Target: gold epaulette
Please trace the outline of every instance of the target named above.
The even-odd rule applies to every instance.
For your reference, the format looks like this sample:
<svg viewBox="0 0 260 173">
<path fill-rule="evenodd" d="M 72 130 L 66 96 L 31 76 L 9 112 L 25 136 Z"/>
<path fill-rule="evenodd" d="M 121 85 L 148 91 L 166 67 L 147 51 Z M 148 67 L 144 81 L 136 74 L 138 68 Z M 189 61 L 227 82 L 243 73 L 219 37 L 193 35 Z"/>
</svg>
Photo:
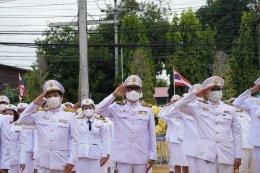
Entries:
<svg viewBox="0 0 260 173">
<path fill-rule="evenodd" d="M 48 111 L 50 109 L 48 108 L 40 108 L 42 107 L 38 108 L 38 111 Z"/>
<path fill-rule="evenodd" d="M 95 118 L 102 121 L 106 123 L 108 123 L 107 119 L 106 121 L 105 118 L 103 118 L 98 115 L 96 115 Z"/>
<path fill-rule="evenodd" d="M 75 109 L 71 108 L 64 108 L 63 110 L 66 112 L 75 112 Z"/>
<path fill-rule="evenodd" d="M 230 106 L 235 106 L 227 100 L 225 100 L 224 103 Z"/>
<path fill-rule="evenodd" d="M 84 119 L 86 117 L 84 116 L 80 115 L 82 116 L 77 116 L 76 119 Z"/>
<path fill-rule="evenodd" d="M 116 104 L 123 105 L 127 104 L 127 100 L 122 100 L 124 101 L 116 101 Z"/>
<path fill-rule="evenodd" d="M 198 99 L 198 101 L 204 103 L 204 104 L 208 104 L 208 102 L 207 101 Z"/>
<path fill-rule="evenodd" d="M 153 105 L 145 102 L 143 100 L 141 103 L 142 106 L 152 108 Z"/>
<path fill-rule="evenodd" d="M 15 125 L 18 126 L 22 126 L 24 124 L 17 122 L 15 122 Z"/>
</svg>

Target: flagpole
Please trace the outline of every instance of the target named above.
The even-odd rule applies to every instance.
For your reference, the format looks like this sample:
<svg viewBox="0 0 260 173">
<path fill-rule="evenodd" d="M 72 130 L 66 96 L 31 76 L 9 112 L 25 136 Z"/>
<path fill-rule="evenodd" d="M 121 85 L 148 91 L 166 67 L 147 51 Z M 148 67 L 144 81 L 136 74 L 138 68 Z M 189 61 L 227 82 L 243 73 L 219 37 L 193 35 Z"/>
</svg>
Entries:
<svg viewBox="0 0 260 173">
<path fill-rule="evenodd" d="M 174 92 L 174 96 L 176 94 L 175 89 L 175 79 L 174 66 L 173 68 L 173 80 Z"/>
</svg>

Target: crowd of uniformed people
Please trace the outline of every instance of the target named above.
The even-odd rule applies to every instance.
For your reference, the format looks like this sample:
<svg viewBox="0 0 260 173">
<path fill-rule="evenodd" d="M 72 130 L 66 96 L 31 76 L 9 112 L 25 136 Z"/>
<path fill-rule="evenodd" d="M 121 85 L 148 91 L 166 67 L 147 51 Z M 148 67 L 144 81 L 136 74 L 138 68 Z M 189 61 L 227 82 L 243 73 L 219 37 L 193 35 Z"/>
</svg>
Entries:
<svg viewBox="0 0 260 173">
<path fill-rule="evenodd" d="M 43 93 L 30 104 L 20 103 L 15 107 L 6 96 L 0 96 L 0 168 L 2 173 L 71 173 L 151 173 L 157 157 L 155 125 L 154 113 L 150 105 L 145 103 L 142 99 L 142 81 L 139 76 L 131 75 L 111 94 L 102 101 L 96 105 L 92 99 L 84 99 L 79 103 L 73 104 L 69 102 L 63 103 L 65 90 L 60 82 L 53 80 L 47 81 L 43 87 Z M 188 92 L 182 96 L 174 95 L 171 99 L 170 103 L 163 107 L 157 116 L 168 124 L 166 139 L 169 143 L 169 172 L 174 173 L 232 173 L 236 172 L 245 173 L 260 173 L 260 77 L 251 85 L 253 86 L 237 97 L 222 102 L 224 81 L 221 77 L 214 76 L 207 79 L 201 84 L 196 84 L 190 87 Z M 126 97 L 123 101 L 114 101 L 119 97 Z"/>
</svg>

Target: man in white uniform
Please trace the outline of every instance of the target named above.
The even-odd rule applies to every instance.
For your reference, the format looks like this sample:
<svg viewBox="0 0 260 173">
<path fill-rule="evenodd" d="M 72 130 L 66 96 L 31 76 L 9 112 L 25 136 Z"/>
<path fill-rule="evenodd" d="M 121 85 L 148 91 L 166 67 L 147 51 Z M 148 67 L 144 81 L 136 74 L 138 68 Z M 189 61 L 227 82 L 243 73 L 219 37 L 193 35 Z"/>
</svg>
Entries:
<svg viewBox="0 0 260 173">
<path fill-rule="evenodd" d="M 238 169 L 240 165 L 241 161 L 241 127 L 237 116 L 234 107 L 225 104 L 221 101 L 222 95 L 222 88 L 224 85 L 224 80 L 217 76 L 213 76 L 204 81 L 202 85 L 203 88 L 201 90 L 189 93 L 181 99 L 174 105 L 177 110 L 187 109 L 197 122 L 198 126 L 198 134 L 196 150 L 197 150 L 197 162 L 199 170 L 198 169 L 199 173 L 233 173 L 234 169 Z M 199 97 L 207 97 L 209 101 L 196 101 L 195 103 L 191 103 Z"/>
<path fill-rule="evenodd" d="M 76 117 L 74 112 L 65 112 L 61 106 L 63 95 L 65 91 L 62 85 L 58 82 L 54 80 L 48 80 L 44 85 L 43 90 L 44 92 L 31 103 L 25 110 L 21 115 L 19 122 L 26 125 L 36 125 L 38 138 L 38 147 L 37 151 L 38 171 L 40 173 L 67 173 L 71 172 L 78 158 L 78 147 L 79 129 L 75 117 Z M 44 98 L 45 96 L 48 100 L 46 101 L 48 108 L 41 111 L 38 111 L 39 106 Z"/>
<path fill-rule="evenodd" d="M 245 111 L 250 115 L 251 119 L 251 126 L 248 139 L 249 143 L 250 144 L 254 146 L 254 152 L 256 161 L 255 166 L 256 164 L 256 171 L 258 172 L 260 169 L 260 99 L 259 97 L 257 98 L 254 97 L 250 98 L 250 95 L 256 93 L 260 93 L 260 78 L 258 78 L 255 82 L 255 86 L 247 90 L 243 93 L 234 101 L 234 105 L 239 108 L 243 109 Z"/>
<path fill-rule="evenodd" d="M 10 132 L 10 127 L 11 129 L 9 118 L 6 116 L 2 114 L 0 114 L 0 169 L 2 173 L 8 173 L 8 169 L 10 169 L 10 139 L 11 141 Z"/>
<path fill-rule="evenodd" d="M 112 118 L 114 122 L 114 137 L 112 143 L 111 159 L 117 162 L 117 168 L 119 173 L 144 173 L 150 169 L 153 165 L 155 160 L 157 159 L 156 146 L 155 124 L 153 111 L 151 108 L 141 104 L 140 102 L 142 83 L 141 79 L 135 75 L 131 75 L 125 80 L 124 84 L 120 85 L 113 93 L 106 98 L 98 105 L 96 109 L 96 113 L 104 116 L 108 116 Z M 116 98 L 124 95 L 126 94 L 127 101 L 119 103 L 113 103 Z"/>
</svg>

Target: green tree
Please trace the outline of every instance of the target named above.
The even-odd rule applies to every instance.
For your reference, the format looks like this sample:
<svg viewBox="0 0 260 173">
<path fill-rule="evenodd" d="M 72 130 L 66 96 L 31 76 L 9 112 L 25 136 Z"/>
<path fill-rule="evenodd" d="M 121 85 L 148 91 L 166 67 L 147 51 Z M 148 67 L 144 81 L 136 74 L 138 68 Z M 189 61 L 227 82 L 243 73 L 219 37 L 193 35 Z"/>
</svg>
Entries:
<svg viewBox="0 0 260 173">
<path fill-rule="evenodd" d="M 229 97 L 236 97 L 244 91 L 253 85 L 253 83 L 260 75 L 260 65 L 258 60 L 257 47 L 257 41 L 255 35 L 256 35 L 255 30 L 256 30 L 255 25 L 253 21 L 255 20 L 255 16 L 253 12 L 244 12 L 243 14 L 239 31 L 239 35 L 234 41 L 234 45 L 232 49 L 232 53 L 229 58 L 229 62 L 230 64 L 231 70 L 230 74 L 232 83 L 231 84 Z"/>
<path fill-rule="evenodd" d="M 231 49 L 232 48 L 232 44 L 234 37 L 238 36 L 238 32 L 242 15 L 244 11 L 249 11 L 248 7 L 246 6 L 250 3 L 254 3 L 254 1 L 252 0 L 207 0 L 207 1 L 206 5 L 201 7 L 197 12 L 197 14 L 203 26 L 209 26 L 213 28 L 216 28 L 217 32 L 216 40 L 217 48 L 221 50 L 225 50 L 226 51 Z"/>
<path fill-rule="evenodd" d="M 172 70 L 173 68 L 178 71 L 185 77 L 193 84 L 204 81 L 208 76 L 207 69 L 208 65 L 212 63 L 214 59 L 215 41 L 214 36 L 215 38 L 216 31 L 208 27 L 203 29 L 199 20 L 191 9 L 182 13 L 179 19 L 176 15 L 173 19 L 171 27 L 167 35 L 168 41 L 171 46 L 170 48 L 170 52 L 167 58 L 166 67 L 167 71 L 170 75 L 171 83 L 173 82 L 173 75 Z M 176 89 L 177 93 L 184 93 L 184 88 L 177 87 Z M 173 87 L 171 84 L 169 91 L 169 95 L 173 95 Z"/>
<path fill-rule="evenodd" d="M 7 96 L 10 100 L 11 104 L 14 104 L 15 105 L 19 103 L 19 92 L 18 88 L 12 88 L 8 87 L 3 91 L 3 95 Z"/>
</svg>

